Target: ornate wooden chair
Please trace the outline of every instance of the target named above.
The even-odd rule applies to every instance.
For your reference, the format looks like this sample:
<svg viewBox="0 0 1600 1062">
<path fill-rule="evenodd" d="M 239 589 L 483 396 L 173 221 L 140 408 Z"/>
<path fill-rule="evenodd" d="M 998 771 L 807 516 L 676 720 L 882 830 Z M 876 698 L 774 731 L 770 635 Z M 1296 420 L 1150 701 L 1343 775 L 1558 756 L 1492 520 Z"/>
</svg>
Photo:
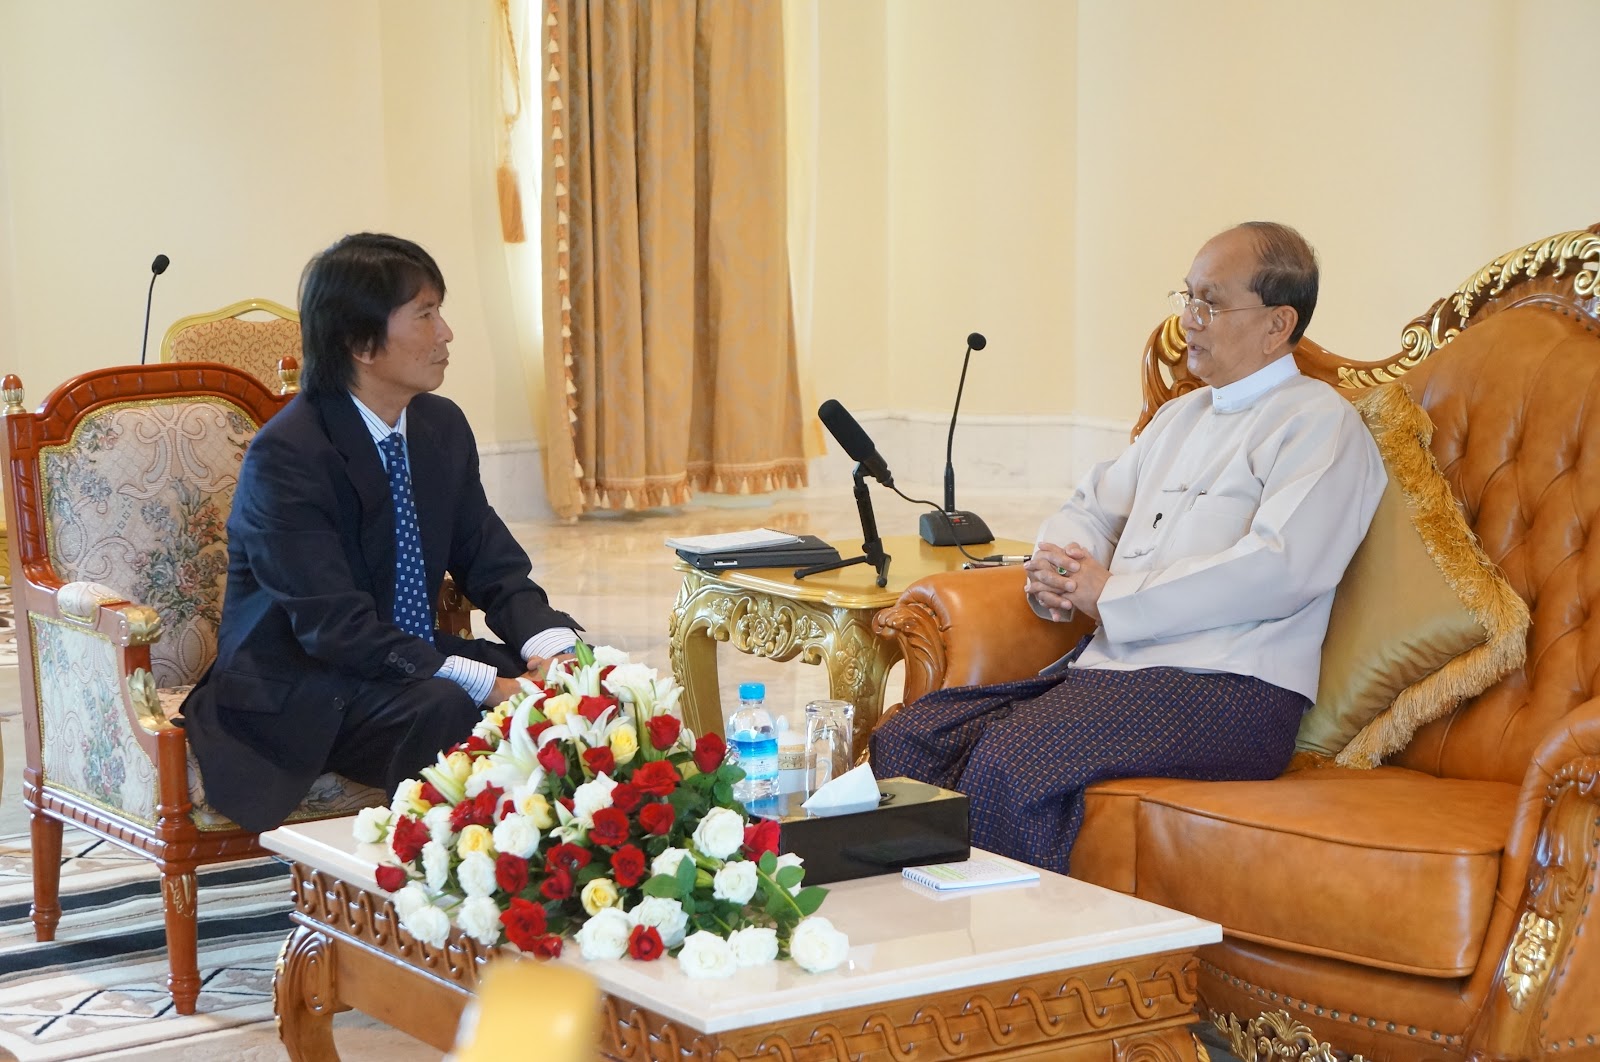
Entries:
<svg viewBox="0 0 1600 1062">
<path fill-rule="evenodd" d="M 288 395 L 299 391 L 298 370 L 301 349 L 298 313 L 269 299 L 247 299 L 211 312 L 185 316 L 172 324 L 163 337 L 160 353 L 161 362 L 215 362 L 239 368 L 256 377 L 267 389 Z"/>
<path fill-rule="evenodd" d="M 64 383 L 30 414 L 17 376 L 4 379 L 5 509 L 10 529 L 26 755 L 23 796 L 31 816 L 35 937 L 52 940 L 61 915 L 58 892 L 63 823 L 69 823 L 153 859 L 160 867 L 170 968 L 168 982 L 178 1013 L 193 1013 L 200 985 L 197 966 L 196 869 L 202 865 L 263 856 L 258 839 L 211 809 L 183 729 L 172 721 L 188 687 L 202 675 L 214 655 L 227 565 L 225 530 L 240 461 L 257 428 L 288 402 L 243 371 L 216 365 L 168 365 L 100 369 Z M 329 774 L 321 777 L 290 821 L 346 814 L 384 800 L 382 793 Z"/>
</svg>

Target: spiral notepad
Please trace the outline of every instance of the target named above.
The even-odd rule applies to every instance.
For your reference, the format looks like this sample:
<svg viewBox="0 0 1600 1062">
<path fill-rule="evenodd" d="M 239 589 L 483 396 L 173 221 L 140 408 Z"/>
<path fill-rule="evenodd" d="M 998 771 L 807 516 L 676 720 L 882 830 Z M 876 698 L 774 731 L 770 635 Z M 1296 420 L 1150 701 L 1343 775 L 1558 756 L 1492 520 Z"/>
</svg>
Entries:
<svg viewBox="0 0 1600 1062">
<path fill-rule="evenodd" d="M 940 863 L 904 868 L 902 874 L 905 879 L 937 891 L 947 891 L 995 885 L 1035 882 L 1039 879 L 1039 870 L 1000 859 L 979 857 L 959 862 Z"/>
</svg>

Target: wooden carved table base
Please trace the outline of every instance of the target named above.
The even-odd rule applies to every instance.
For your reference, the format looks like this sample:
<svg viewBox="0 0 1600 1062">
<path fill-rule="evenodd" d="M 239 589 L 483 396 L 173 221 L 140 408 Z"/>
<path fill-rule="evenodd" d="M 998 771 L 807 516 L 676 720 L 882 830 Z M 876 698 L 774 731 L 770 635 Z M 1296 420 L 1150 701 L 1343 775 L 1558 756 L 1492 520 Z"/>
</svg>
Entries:
<svg viewBox="0 0 1600 1062">
<path fill-rule="evenodd" d="M 687 570 L 669 621 L 669 653 L 671 666 L 683 689 L 684 719 L 695 734 L 724 731 L 716 655 L 718 643 L 727 643 L 738 651 L 779 662 L 795 660 L 827 667 L 830 697 L 854 704 L 854 748 L 863 754 L 881 713 L 889 671 L 901 657 L 898 640 L 879 637 L 871 627 L 879 608 L 836 607 L 741 587 L 730 587 L 705 574 Z"/>
<path fill-rule="evenodd" d="M 1192 1062 L 1198 1051 L 1188 1028 L 1195 1021 L 1196 963 L 1189 953 L 1166 953 L 1092 967 L 809 1016 L 762 1027 L 705 1035 L 613 995 L 602 997 L 600 1057 L 621 1062 L 846 1062 L 925 1062 L 1027 1058 L 1119 1062 Z M 334 1013 L 354 1007 L 439 1049 L 447 1051 L 482 966 L 498 954 L 454 933 L 443 948 L 423 946 L 399 928 L 393 906 L 380 896 L 301 865 L 294 866 L 295 928 L 280 957 L 274 988 L 280 1035 L 291 1060 L 310 1062 L 338 1059 L 331 1024 Z"/>
</svg>

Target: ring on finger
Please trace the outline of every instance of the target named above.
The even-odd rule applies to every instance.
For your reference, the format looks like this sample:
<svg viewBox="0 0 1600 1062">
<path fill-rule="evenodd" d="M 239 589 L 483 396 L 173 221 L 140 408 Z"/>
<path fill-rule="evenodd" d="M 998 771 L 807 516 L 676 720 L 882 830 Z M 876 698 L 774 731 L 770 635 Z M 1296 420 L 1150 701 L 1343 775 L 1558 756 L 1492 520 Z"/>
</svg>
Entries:
<svg viewBox="0 0 1600 1062">
<path fill-rule="evenodd" d="M 1059 575 L 1063 576 L 1067 576 L 1069 574 L 1067 569 L 1063 566 L 1057 565 L 1055 569 Z"/>
</svg>

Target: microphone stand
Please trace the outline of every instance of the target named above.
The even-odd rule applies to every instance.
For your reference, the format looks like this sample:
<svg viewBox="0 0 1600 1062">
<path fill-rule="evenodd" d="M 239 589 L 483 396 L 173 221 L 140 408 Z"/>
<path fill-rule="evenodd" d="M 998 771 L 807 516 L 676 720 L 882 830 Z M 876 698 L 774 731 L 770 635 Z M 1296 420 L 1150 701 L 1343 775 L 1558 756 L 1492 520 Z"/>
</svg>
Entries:
<svg viewBox="0 0 1600 1062">
<path fill-rule="evenodd" d="M 947 457 L 944 475 L 944 505 L 942 511 L 933 511 L 923 514 L 919 521 L 919 534 L 924 541 L 935 546 L 962 546 L 991 542 L 994 537 L 982 519 L 972 512 L 957 510 L 955 506 L 953 452 L 953 438 L 974 340 L 979 340 L 979 350 L 985 345 L 980 335 L 970 336 L 964 359 L 947 440 Z"/>
<path fill-rule="evenodd" d="M 876 584 L 880 589 L 886 586 L 889 565 L 892 558 L 884 552 L 877 528 L 866 477 L 862 464 L 858 463 L 854 471 L 854 493 L 863 533 L 863 552 L 860 556 L 798 569 L 793 572 L 794 579 L 802 579 L 815 574 L 863 563 L 872 565 L 876 571 Z"/>
</svg>

